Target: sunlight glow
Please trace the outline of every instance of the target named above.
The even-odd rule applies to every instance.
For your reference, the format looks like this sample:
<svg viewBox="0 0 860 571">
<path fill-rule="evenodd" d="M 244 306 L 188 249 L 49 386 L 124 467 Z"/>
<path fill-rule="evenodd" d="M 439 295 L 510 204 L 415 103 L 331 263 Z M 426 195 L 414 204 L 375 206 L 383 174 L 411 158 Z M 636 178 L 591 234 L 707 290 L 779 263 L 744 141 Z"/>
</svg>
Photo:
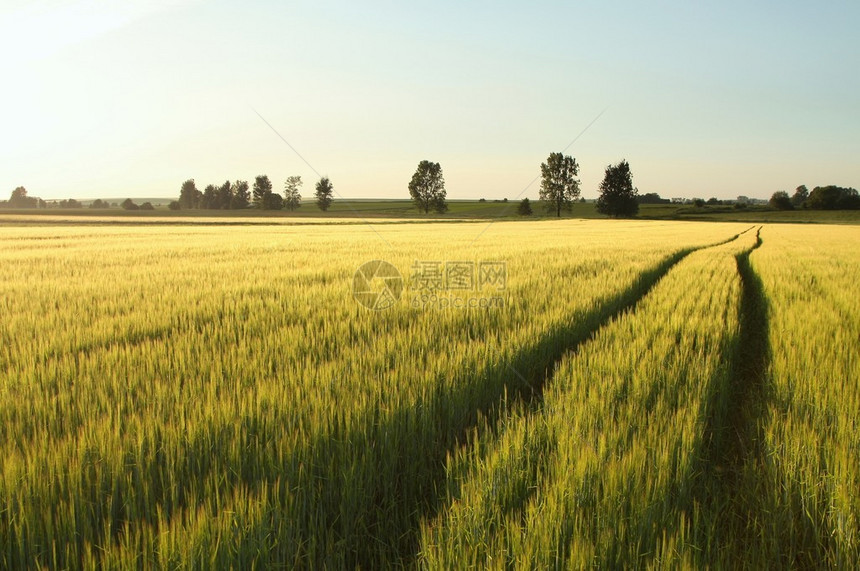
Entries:
<svg viewBox="0 0 860 571">
<path fill-rule="evenodd" d="M 152 14 L 186 4 L 192 0 L 135 0 L 117 1 L 95 0 L 42 0 L 27 3 L 17 8 L 0 12 L 0 52 L 6 65 L 18 65 L 48 57 L 63 49 L 119 28 Z"/>
</svg>

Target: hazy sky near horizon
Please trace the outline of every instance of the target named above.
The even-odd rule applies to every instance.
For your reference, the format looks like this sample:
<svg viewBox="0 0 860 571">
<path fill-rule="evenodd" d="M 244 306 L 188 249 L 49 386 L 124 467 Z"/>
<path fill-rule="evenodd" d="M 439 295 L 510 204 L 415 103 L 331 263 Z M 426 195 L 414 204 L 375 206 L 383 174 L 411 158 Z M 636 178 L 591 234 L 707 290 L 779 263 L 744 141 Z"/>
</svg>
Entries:
<svg viewBox="0 0 860 571">
<path fill-rule="evenodd" d="M 194 177 L 199 187 L 267 173 L 280 190 L 287 175 L 302 174 L 308 196 L 319 173 L 331 177 L 339 197 L 408 197 L 407 184 L 420 159 L 441 162 L 449 198 L 537 197 L 539 166 L 550 152 L 561 150 L 593 122 L 566 152 L 580 162 L 583 196 L 595 198 L 605 165 L 627 158 L 638 190 L 670 196 L 731 198 L 741 194 L 766 198 L 774 191 L 829 184 L 860 188 L 860 1 L 578 2 L 435 1 L 420 2 L 133 0 L 0 0 L 0 198 L 20 185 L 42 198 L 177 197 L 183 180 Z M 310 163 L 309 167 L 269 128 L 260 115 Z"/>
</svg>

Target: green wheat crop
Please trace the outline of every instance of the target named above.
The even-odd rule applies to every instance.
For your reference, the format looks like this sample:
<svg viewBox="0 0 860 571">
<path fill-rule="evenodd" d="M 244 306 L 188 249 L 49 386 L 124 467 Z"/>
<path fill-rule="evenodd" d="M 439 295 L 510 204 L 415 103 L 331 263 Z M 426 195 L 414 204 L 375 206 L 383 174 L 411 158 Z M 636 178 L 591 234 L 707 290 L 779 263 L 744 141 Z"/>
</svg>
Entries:
<svg viewBox="0 0 860 571">
<path fill-rule="evenodd" d="M 767 226 L 759 234 L 747 225 L 681 222 L 563 221 L 402 224 L 177 224 L 174 219 L 135 225 L 100 220 L 88 225 L 43 219 L 0 231 L 0 568 L 309 568 L 621 566 L 760 563 L 845 565 L 858 557 L 858 308 L 852 286 L 860 265 L 854 228 Z M 421 306 L 413 275 L 421 262 L 500 263 L 506 280 L 472 291 L 451 291 L 446 305 Z M 382 312 L 365 308 L 352 297 L 356 269 L 370 260 L 386 260 L 399 270 L 406 284 L 400 299 Z M 494 304 L 470 307 L 454 301 L 489 295 Z M 753 356 L 763 374 L 743 368 Z"/>
</svg>

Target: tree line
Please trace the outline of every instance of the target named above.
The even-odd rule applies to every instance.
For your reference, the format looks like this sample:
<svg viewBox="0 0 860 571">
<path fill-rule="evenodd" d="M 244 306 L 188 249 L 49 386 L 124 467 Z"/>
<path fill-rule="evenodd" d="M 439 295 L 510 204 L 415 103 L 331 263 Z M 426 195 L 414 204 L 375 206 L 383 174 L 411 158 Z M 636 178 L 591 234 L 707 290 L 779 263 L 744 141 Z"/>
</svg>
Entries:
<svg viewBox="0 0 860 571">
<path fill-rule="evenodd" d="M 303 182 L 300 176 L 290 176 L 285 180 L 283 194 L 274 191 L 273 183 L 267 175 L 258 175 L 252 186 L 245 180 L 226 181 L 220 185 L 209 184 L 200 192 L 193 178 L 182 182 L 179 197 L 168 205 L 171 210 L 240 210 L 252 207 L 262 210 L 296 210 L 302 206 L 301 186 Z M 560 153 L 551 153 L 546 162 L 541 165 L 541 181 L 540 198 L 548 209 L 560 216 L 562 210 L 569 210 L 580 195 L 579 166 L 574 158 Z M 635 215 L 638 210 L 637 190 L 633 187 L 629 164 L 625 160 L 607 167 L 597 206 L 599 211 L 614 217 Z M 444 213 L 448 210 L 444 177 L 440 163 L 422 159 L 408 185 L 410 197 L 420 211 Z M 0 202 L 0 206 L 11 208 L 30 208 L 47 207 L 43 200 L 28 196 L 25 187 L 17 187 L 8 202 Z M 322 211 L 327 211 L 333 202 L 334 189 L 329 177 L 322 177 L 315 185 L 315 204 Z M 153 210 L 154 206 L 148 202 L 139 205 L 129 198 L 120 205 L 125 210 Z M 530 202 L 526 197 L 518 207 L 518 213 L 525 215 L 533 214 Z M 61 201 L 60 206 L 66 208 L 82 208 L 83 204 L 73 199 Z M 89 208 L 107 208 L 109 204 L 98 198 Z"/>
<path fill-rule="evenodd" d="M 251 186 L 246 180 L 226 181 L 220 185 L 208 184 L 201 193 L 193 179 L 186 180 L 181 186 L 179 199 L 168 204 L 170 209 L 242 210 L 252 207 L 263 210 L 296 210 L 302 206 L 302 176 L 289 176 L 285 181 L 282 194 L 274 191 L 273 183 L 267 175 L 258 175 Z M 639 204 L 661 204 L 677 201 L 661 198 L 656 192 L 640 195 L 632 183 L 632 175 L 629 163 L 623 159 L 616 164 L 607 165 L 599 188 L 600 194 L 596 204 L 597 211 L 612 217 L 630 217 L 638 214 Z M 541 165 L 539 198 L 548 210 L 560 218 L 562 210 L 570 210 L 580 196 L 579 166 L 575 158 L 553 151 Z M 815 188 L 810 192 L 805 185 L 800 185 L 791 196 L 785 191 L 774 192 L 769 201 L 771 207 L 783 210 L 802 208 L 824 210 L 860 210 L 860 196 L 856 189 L 831 185 Z M 444 179 L 441 164 L 422 159 L 408 185 L 409 194 L 417 209 L 425 213 L 432 211 L 444 214 L 448 209 Z M 18 209 L 47 208 L 49 204 L 40 198 L 29 196 L 22 185 L 12 191 L 9 201 L 0 201 L 0 208 Z M 328 211 L 334 200 L 334 189 L 329 177 L 322 177 L 315 185 L 314 197 L 316 206 L 322 211 Z M 126 210 L 155 210 L 150 201 L 139 205 L 127 198 L 119 205 Z M 525 197 L 517 207 L 518 214 L 526 216 L 534 213 L 530 200 Z M 728 204 L 733 203 L 712 198 L 707 201 L 700 199 L 691 200 L 696 206 Z M 83 204 L 75 199 L 59 201 L 60 208 L 83 208 Z M 110 208 L 110 204 L 100 198 L 88 205 L 92 209 Z M 734 206 L 745 206 L 749 198 L 739 197 Z"/>
<path fill-rule="evenodd" d="M 0 201 L 0 207 L 13 209 L 26 208 L 47 208 L 47 203 L 40 198 L 28 196 L 27 189 L 21 185 L 13 190 L 8 201 Z"/>
<path fill-rule="evenodd" d="M 296 210 L 302 206 L 302 197 L 300 190 L 303 183 L 301 176 L 290 176 L 285 181 L 283 195 L 274 191 L 273 183 L 267 175 L 258 175 L 251 187 L 247 181 L 239 180 L 232 182 L 227 180 L 219 186 L 209 184 L 201 192 L 197 187 L 194 179 L 188 179 L 181 186 L 179 199 L 168 204 L 171 210 L 192 209 L 225 210 L 231 209 L 238 210 L 252 207 L 262 210 Z M 322 211 L 327 211 L 333 202 L 334 189 L 329 177 L 323 177 L 315 184 L 315 205 Z"/>
<path fill-rule="evenodd" d="M 217 210 L 255 208 L 263 210 L 296 210 L 302 205 L 301 176 L 290 176 L 285 181 L 283 194 L 274 192 L 272 182 L 266 174 L 256 177 L 252 188 L 247 181 L 226 181 L 219 186 L 209 184 L 201 193 L 192 178 L 182 184 L 179 199 L 170 203 L 169 207 L 174 210 L 187 209 L 206 209 Z M 546 162 L 541 165 L 541 181 L 540 200 L 560 218 L 562 210 L 569 210 L 580 195 L 579 166 L 574 158 L 560 153 L 551 153 Z M 604 179 L 600 187 L 601 194 L 597 204 L 598 211 L 613 217 L 632 216 L 638 212 L 637 191 L 633 186 L 629 164 L 623 159 L 618 164 L 607 166 Z M 408 185 L 409 195 L 418 210 L 426 214 L 432 211 L 444 214 L 448 209 L 447 196 L 442 168 L 438 162 L 421 160 Z M 333 202 L 333 187 L 328 177 L 322 177 L 315 187 L 315 203 L 320 210 L 327 211 Z M 518 207 L 518 214 L 529 215 L 533 213 L 529 199 L 525 197 Z"/>
<path fill-rule="evenodd" d="M 54 207 L 58 207 L 62 209 L 84 209 L 84 204 L 78 200 L 71 198 L 58 201 L 47 202 L 41 198 L 29 196 L 25 187 L 21 186 L 12 191 L 9 201 L 0 201 L 0 208 L 13 209 L 44 209 Z M 118 205 L 127 210 L 155 210 L 155 206 L 150 202 L 145 202 L 139 205 L 134 203 L 132 199 L 127 199 Z M 119 206 L 115 203 L 111 204 L 102 199 L 95 199 L 89 204 L 88 208 L 93 209 L 107 209 L 113 206 Z"/>
<path fill-rule="evenodd" d="M 769 203 L 772 207 L 782 210 L 791 210 L 801 208 L 820 210 L 860 210 L 860 195 L 855 188 L 845 188 L 833 185 L 816 187 L 810 192 L 805 185 L 799 185 L 790 197 L 786 191 L 776 191 L 771 197 Z"/>
</svg>

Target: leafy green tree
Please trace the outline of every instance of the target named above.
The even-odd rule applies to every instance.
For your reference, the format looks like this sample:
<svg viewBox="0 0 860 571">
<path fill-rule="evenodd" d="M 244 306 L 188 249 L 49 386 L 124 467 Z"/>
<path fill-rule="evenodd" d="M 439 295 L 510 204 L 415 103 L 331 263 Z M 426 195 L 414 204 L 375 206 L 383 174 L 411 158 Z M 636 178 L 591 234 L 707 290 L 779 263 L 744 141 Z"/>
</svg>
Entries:
<svg viewBox="0 0 860 571">
<path fill-rule="evenodd" d="M 530 201 L 527 197 L 522 200 L 518 206 L 518 214 L 524 216 L 530 216 L 533 212 Z"/>
<path fill-rule="evenodd" d="M 232 205 L 233 195 L 233 189 L 230 181 L 226 180 L 220 187 L 218 187 L 216 204 L 218 209 L 230 209 Z"/>
<path fill-rule="evenodd" d="M 202 198 L 200 202 L 200 208 L 205 209 L 218 209 L 218 188 L 211 184 L 206 186 L 203 192 Z"/>
<path fill-rule="evenodd" d="M 139 206 L 130 198 L 126 198 L 121 204 L 121 207 L 126 210 L 134 211 L 139 210 Z"/>
<path fill-rule="evenodd" d="M 148 201 L 143 203 L 139 206 L 140 210 L 145 210 L 150 211 L 155 210 L 155 207 L 153 206 L 151 202 Z"/>
<path fill-rule="evenodd" d="M 560 218 L 562 209 L 570 210 L 572 203 L 580 196 L 580 181 L 576 178 L 579 173 L 579 166 L 574 158 L 570 156 L 566 156 L 560 153 L 550 153 L 546 162 L 541 164 L 541 186 L 539 195 L 540 199 L 546 203 L 548 208 L 555 211 Z"/>
<path fill-rule="evenodd" d="M 665 199 L 661 197 L 658 193 L 646 193 L 646 194 L 637 196 L 637 201 L 641 204 L 667 204 L 671 202 L 669 198 Z"/>
<path fill-rule="evenodd" d="M 860 209 L 860 198 L 856 189 L 850 188 L 845 188 L 832 185 L 822 187 L 815 187 L 810 194 L 806 204 L 808 208 L 815 209 L 833 210 L 838 209 Z"/>
<path fill-rule="evenodd" d="M 198 208 L 201 197 L 201 194 L 197 188 L 194 179 L 187 179 L 182 185 L 178 202 L 183 209 L 191 209 Z"/>
<path fill-rule="evenodd" d="M 238 180 L 233 183 L 232 190 L 231 209 L 244 209 L 249 206 L 251 197 L 249 185 L 248 181 L 240 181 Z"/>
<path fill-rule="evenodd" d="M 315 197 L 318 208 L 322 211 L 327 211 L 333 201 L 333 186 L 328 177 L 322 177 L 315 187 Z"/>
<path fill-rule="evenodd" d="M 284 208 L 291 211 L 298 209 L 301 205 L 301 199 L 300 188 L 303 184 L 300 176 L 289 176 L 286 180 L 284 190 Z"/>
<path fill-rule="evenodd" d="M 770 206 L 777 209 L 782 210 L 792 210 L 794 207 L 792 201 L 787 192 L 783 191 L 778 191 L 773 193 L 769 201 Z"/>
<path fill-rule="evenodd" d="M 795 208 L 799 208 L 803 206 L 806 201 L 809 197 L 809 191 L 805 185 L 801 185 L 796 188 L 795 192 L 791 198 L 791 202 Z"/>
<path fill-rule="evenodd" d="M 255 182 L 253 186 L 253 203 L 257 209 L 267 209 L 272 204 L 272 200 L 268 198 L 272 193 L 272 183 L 267 175 L 260 175 L 255 178 Z"/>
<path fill-rule="evenodd" d="M 46 206 L 43 200 L 33 197 L 28 196 L 27 191 L 22 185 L 13 190 L 7 203 L 8 208 L 38 208 Z"/>
<path fill-rule="evenodd" d="M 860 210 L 860 197 L 857 190 L 852 188 L 844 189 L 844 191 L 837 204 L 838 208 L 843 209 Z"/>
<path fill-rule="evenodd" d="M 280 194 L 272 192 L 267 195 L 264 200 L 264 210 L 281 210 L 283 207 L 283 198 Z"/>
<path fill-rule="evenodd" d="M 106 209 L 110 207 L 109 203 L 107 201 L 100 199 L 96 199 L 90 204 L 89 208 L 94 209 Z M 179 201 L 174 201 L 178 205 L 179 205 Z"/>
<path fill-rule="evenodd" d="M 446 198 L 445 182 L 440 164 L 423 159 L 419 164 L 408 186 L 410 195 L 416 206 L 426 214 L 432 209 L 440 213 L 446 212 L 448 208 Z"/>
<path fill-rule="evenodd" d="M 70 209 L 81 208 L 84 206 L 80 202 L 72 198 L 60 201 L 59 206 L 61 208 L 68 208 Z"/>
<path fill-rule="evenodd" d="M 27 191 L 25 187 L 19 186 L 14 189 L 11 194 L 8 202 L 11 207 L 27 207 L 28 201 Z"/>
<path fill-rule="evenodd" d="M 599 187 L 600 193 L 596 207 L 599 212 L 615 218 L 622 217 L 631 217 L 638 213 L 638 203 L 637 199 L 638 191 L 632 186 L 632 175 L 627 160 L 622 160 L 616 165 L 608 165 L 605 170 L 605 176 Z"/>
<path fill-rule="evenodd" d="M 181 209 L 181 205 L 180 205 L 179 201 L 173 200 L 175 201 L 171 201 L 168 205 L 168 208 L 172 211 L 176 211 Z"/>
</svg>

